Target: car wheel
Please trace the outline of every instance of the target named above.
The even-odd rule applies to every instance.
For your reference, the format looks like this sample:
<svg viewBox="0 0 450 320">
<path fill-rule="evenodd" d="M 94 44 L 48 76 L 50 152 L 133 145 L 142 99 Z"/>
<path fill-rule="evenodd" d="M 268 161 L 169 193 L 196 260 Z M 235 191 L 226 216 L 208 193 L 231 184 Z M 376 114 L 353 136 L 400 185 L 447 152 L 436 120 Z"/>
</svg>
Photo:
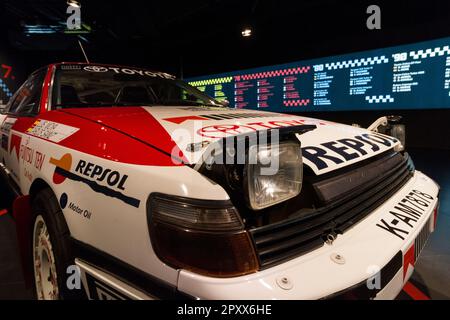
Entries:
<svg viewBox="0 0 450 320">
<path fill-rule="evenodd" d="M 32 211 L 33 215 L 32 252 L 34 276 L 34 289 L 35 297 L 40 300 L 78 299 L 83 297 L 83 288 L 69 290 L 66 284 L 68 276 L 67 269 L 70 265 L 74 265 L 74 258 L 71 253 L 70 240 L 70 234 L 61 209 L 53 192 L 49 189 L 44 189 L 35 196 L 32 201 Z"/>
</svg>

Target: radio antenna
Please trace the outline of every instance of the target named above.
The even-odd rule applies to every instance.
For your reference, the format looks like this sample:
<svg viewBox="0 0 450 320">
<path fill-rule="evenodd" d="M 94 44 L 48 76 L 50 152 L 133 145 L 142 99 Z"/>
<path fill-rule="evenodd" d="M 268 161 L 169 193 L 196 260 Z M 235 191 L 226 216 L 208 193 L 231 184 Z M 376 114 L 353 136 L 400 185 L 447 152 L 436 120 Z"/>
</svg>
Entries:
<svg viewBox="0 0 450 320">
<path fill-rule="evenodd" d="M 82 44 L 78 38 L 78 42 L 82 52 L 87 63 L 90 63 L 88 58 L 86 54 Z"/>
</svg>

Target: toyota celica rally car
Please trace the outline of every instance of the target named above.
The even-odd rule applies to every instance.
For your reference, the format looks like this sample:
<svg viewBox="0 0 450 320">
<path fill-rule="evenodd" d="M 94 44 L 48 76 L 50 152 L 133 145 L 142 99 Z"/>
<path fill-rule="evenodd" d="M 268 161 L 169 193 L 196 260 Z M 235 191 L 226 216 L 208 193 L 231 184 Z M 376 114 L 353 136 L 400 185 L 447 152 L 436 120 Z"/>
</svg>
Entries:
<svg viewBox="0 0 450 320">
<path fill-rule="evenodd" d="M 15 196 L 10 209 L 16 223 L 21 258 L 25 277 L 39 299 L 89 298 L 94 299 L 337 299 L 345 298 L 388 299 L 395 298 L 413 272 L 415 261 L 436 224 L 439 186 L 431 179 L 415 169 L 401 138 L 392 134 L 393 125 L 388 121 L 367 129 L 292 115 L 230 108 L 168 74 L 129 67 L 79 63 L 58 63 L 36 70 L 14 95 L 0 116 L 1 133 L 0 170 Z"/>
</svg>

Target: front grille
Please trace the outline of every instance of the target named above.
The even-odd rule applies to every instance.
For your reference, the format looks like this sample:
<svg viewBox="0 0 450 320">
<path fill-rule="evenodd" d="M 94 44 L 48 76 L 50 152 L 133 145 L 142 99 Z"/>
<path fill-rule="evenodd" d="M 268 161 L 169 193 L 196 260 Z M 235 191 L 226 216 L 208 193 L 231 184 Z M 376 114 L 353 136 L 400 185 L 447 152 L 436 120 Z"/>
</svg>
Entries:
<svg viewBox="0 0 450 320">
<path fill-rule="evenodd" d="M 415 260 L 416 262 L 418 258 L 427 241 L 430 234 L 430 218 L 419 233 L 415 240 L 415 250 L 414 248 L 415 254 Z"/>
<path fill-rule="evenodd" d="M 385 162 L 389 159 L 396 158 L 390 167 L 381 172 L 377 172 L 376 177 L 355 188 L 343 188 L 352 192 L 338 196 L 338 199 L 326 204 L 310 213 L 285 220 L 277 223 L 255 228 L 250 230 L 262 269 L 293 258 L 323 245 L 327 234 L 340 234 L 366 216 L 383 203 L 401 188 L 412 176 L 412 171 L 409 165 L 408 156 L 395 153 L 388 156 L 385 160 L 381 159 L 380 163 Z M 373 172 L 373 167 L 380 164 L 369 163 L 365 166 L 357 169 L 363 171 L 361 176 L 365 176 L 364 172 Z M 346 182 L 358 184 L 358 179 L 351 178 Z M 340 178 L 335 176 L 328 179 Z"/>
</svg>

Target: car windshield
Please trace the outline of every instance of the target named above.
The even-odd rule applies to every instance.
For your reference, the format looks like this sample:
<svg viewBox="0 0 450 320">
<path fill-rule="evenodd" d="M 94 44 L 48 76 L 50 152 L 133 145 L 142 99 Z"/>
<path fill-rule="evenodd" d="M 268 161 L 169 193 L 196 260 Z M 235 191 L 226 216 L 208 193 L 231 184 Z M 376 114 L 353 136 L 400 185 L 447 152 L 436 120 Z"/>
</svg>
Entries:
<svg viewBox="0 0 450 320">
<path fill-rule="evenodd" d="M 132 68 L 84 65 L 61 65 L 56 71 L 52 94 L 52 106 L 57 109 L 64 108 L 106 106 L 134 106 L 139 105 L 152 106 L 156 105 L 177 106 L 183 105 L 194 106 L 211 106 L 224 107 L 222 103 L 212 98 L 195 88 L 165 73 Z"/>
</svg>

